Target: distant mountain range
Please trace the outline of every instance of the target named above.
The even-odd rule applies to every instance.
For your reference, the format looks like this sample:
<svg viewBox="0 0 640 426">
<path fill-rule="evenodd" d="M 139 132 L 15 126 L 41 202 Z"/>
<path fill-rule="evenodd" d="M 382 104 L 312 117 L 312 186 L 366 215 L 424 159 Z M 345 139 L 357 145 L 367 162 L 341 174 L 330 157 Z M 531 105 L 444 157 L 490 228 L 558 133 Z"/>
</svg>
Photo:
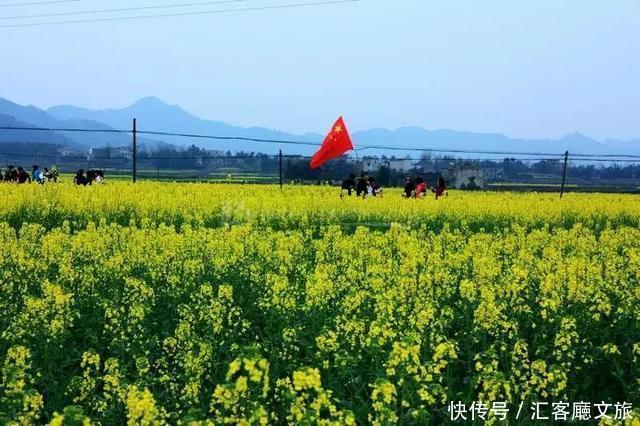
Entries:
<svg viewBox="0 0 640 426">
<path fill-rule="evenodd" d="M 122 145 L 127 145 L 131 143 L 131 137 L 126 134 L 91 132 L 65 132 L 43 131 L 0 130 L 0 142 L 30 142 L 49 143 L 63 146 L 78 150 L 86 150 L 90 148 L 109 145 L 115 146 Z M 43 129 L 55 128 L 76 129 L 89 129 L 112 130 L 113 126 L 100 122 L 79 118 L 59 119 L 45 111 L 32 106 L 21 106 L 0 97 L 0 127 L 33 127 Z M 141 138 L 141 145 L 158 143 L 157 141 Z"/>
<path fill-rule="evenodd" d="M 133 116 L 137 118 L 139 130 L 241 137 L 290 141 L 320 142 L 323 135 L 311 133 L 299 135 L 261 127 L 244 128 L 218 121 L 205 120 L 195 116 L 176 105 L 169 105 L 154 97 L 146 97 L 123 109 L 94 110 L 68 105 L 61 105 L 44 110 L 31 106 L 22 106 L 4 99 L 0 98 L 0 126 L 87 129 L 131 129 Z M 569 134 L 558 140 L 546 139 L 525 139 L 511 138 L 501 134 L 491 134 L 444 130 L 428 130 L 417 127 L 405 127 L 394 130 L 376 129 L 354 132 L 352 136 L 356 147 L 371 145 L 395 147 L 400 150 L 373 149 L 362 151 L 359 155 L 372 155 L 419 156 L 419 153 L 401 148 L 421 148 L 438 150 L 509 151 L 562 153 L 566 150 L 572 153 L 599 154 L 619 153 L 624 154 L 640 154 L 640 139 L 629 141 L 607 140 L 601 142 L 578 133 Z M 53 143 L 79 149 L 111 145 L 130 145 L 130 135 L 113 133 L 84 133 L 37 131 L 16 131 L 0 130 L 0 141 Z M 274 153 L 281 149 L 288 154 L 311 154 L 315 147 L 284 144 L 270 144 L 240 141 L 225 141 L 154 135 L 138 139 L 142 145 L 155 146 L 161 144 L 184 146 L 196 145 L 204 148 L 236 152 L 243 151 Z"/>
</svg>

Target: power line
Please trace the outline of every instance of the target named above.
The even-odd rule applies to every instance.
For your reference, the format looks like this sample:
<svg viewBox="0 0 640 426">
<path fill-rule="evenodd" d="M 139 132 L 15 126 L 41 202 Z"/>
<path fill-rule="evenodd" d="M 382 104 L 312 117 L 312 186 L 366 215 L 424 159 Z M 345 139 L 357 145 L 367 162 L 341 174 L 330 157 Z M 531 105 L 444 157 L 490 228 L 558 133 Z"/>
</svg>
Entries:
<svg viewBox="0 0 640 426">
<path fill-rule="evenodd" d="M 146 19 L 170 17 L 178 17 L 202 15 L 208 15 L 225 13 L 244 12 L 299 8 L 315 6 L 334 5 L 359 2 L 361 0 L 335 0 L 329 1 L 302 3 L 296 3 L 268 6 L 263 6 L 228 9 L 221 9 L 205 11 L 192 12 L 172 13 L 149 15 L 143 15 L 119 17 L 103 18 L 76 20 L 53 21 L 34 23 L 29 23 L 0 25 L 0 28 L 13 28 L 69 24 L 84 23 L 92 23 L 116 21 L 141 20 Z"/>
<path fill-rule="evenodd" d="M 406 156 L 397 158 L 393 157 L 394 158 L 383 156 L 378 156 L 356 157 L 348 156 L 348 158 L 364 162 L 371 160 L 396 161 L 401 161 L 405 160 L 419 162 L 438 162 L 461 161 L 478 162 L 478 163 L 486 161 L 501 162 L 505 160 L 511 160 L 511 158 L 499 157 L 469 158 L 454 158 L 450 157 L 428 158 Z M 512 159 L 518 161 L 560 161 L 564 159 L 562 158 L 537 157 L 539 158 L 518 158 Z"/>
<path fill-rule="evenodd" d="M 270 143 L 298 145 L 315 146 L 319 146 L 322 144 L 317 142 L 298 141 L 284 140 L 268 139 L 232 136 L 219 136 L 195 134 L 148 131 L 137 131 L 138 134 L 142 134 L 160 136 L 180 137 L 200 139 L 227 140 L 247 141 L 261 143 Z"/>
<path fill-rule="evenodd" d="M 0 4 L 0 8 L 3 7 L 13 7 L 39 5 L 57 4 L 62 3 L 71 3 L 78 2 L 81 0 L 51 0 L 47 1 L 42 1 L 22 2 L 16 3 Z"/>
<path fill-rule="evenodd" d="M 208 1 L 164 5 L 131 7 L 84 11 L 64 12 L 28 15 L 8 16 L 0 16 L 0 20 L 21 19 L 27 19 L 66 16 L 83 15 L 109 13 L 124 12 L 128 11 L 151 10 L 159 9 L 180 8 L 193 7 L 209 5 L 245 2 L 250 0 L 220 0 L 216 1 Z"/>
<path fill-rule="evenodd" d="M 626 154 L 578 154 L 580 153 L 572 154 L 570 152 L 570 157 L 574 158 L 575 157 L 587 157 L 585 158 L 593 157 L 614 158 L 622 158 L 620 157 L 629 158 L 636 158 L 640 159 L 640 155 Z"/>
<path fill-rule="evenodd" d="M 6 130 L 29 131 L 46 131 L 53 132 L 57 131 L 64 132 L 78 132 L 111 133 L 131 133 L 131 130 L 107 129 L 91 129 L 69 128 L 54 128 L 32 127 L 25 127 L 5 126 L 1 126 L 0 130 Z"/>
<path fill-rule="evenodd" d="M 180 137 L 201 139 L 224 140 L 232 140 L 247 141 L 261 143 L 270 143 L 287 144 L 313 146 L 320 146 L 321 144 L 316 142 L 281 140 L 243 137 L 235 136 L 219 136 L 195 134 L 148 131 L 142 131 L 138 130 L 137 133 L 142 134 L 160 136 Z M 0 130 L 36 131 L 46 131 L 53 132 L 57 131 L 64 132 L 80 132 L 131 133 L 131 130 L 113 129 L 88 129 L 66 128 L 39 128 L 25 127 L 1 126 Z"/>
<path fill-rule="evenodd" d="M 378 146 L 364 146 L 354 150 L 359 151 L 374 149 L 396 151 L 410 151 L 427 152 L 450 153 L 482 154 L 495 155 L 520 155 L 543 156 L 551 156 L 560 157 L 564 154 L 554 153 L 528 152 L 498 151 L 482 150 L 445 149 L 423 148 L 401 147 L 389 147 L 377 145 Z M 636 158 L 640 159 L 640 155 L 626 154 L 592 154 L 570 153 L 570 158 L 598 158 L 602 157 L 613 158 Z"/>
<path fill-rule="evenodd" d="M 260 154 L 256 155 L 208 155 L 183 157 L 169 156 L 139 156 L 137 161 L 154 160 L 188 161 L 201 160 L 230 160 L 251 159 L 255 160 L 270 159 L 276 159 L 280 156 L 277 154 Z M 0 152 L 0 156 L 13 157 L 46 158 L 57 158 L 67 160 L 74 160 L 95 161 L 99 160 L 130 161 L 130 158 L 122 157 L 95 157 L 87 155 L 40 154 L 32 154 Z M 350 156 L 346 156 L 349 160 L 363 162 L 370 160 L 380 160 L 389 162 L 406 160 L 418 162 L 422 161 L 433 162 L 446 162 L 450 160 L 460 161 L 460 159 L 449 159 L 445 158 L 427 159 L 413 157 L 395 158 L 370 157 L 365 159 Z M 610 159 L 591 159 L 587 160 L 579 160 L 587 163 L 592 162 L 623 163 L 638 164 L 640 160 Z M 562 158 L 555 159 L 543 158 L 523 158 L 515 160 L 520 161 L 539 162 L 546 161 L 561 161 Z M 479 162 L 487 161 L 494 162 L 502 162 L 506 158 L 482 158 L 478 159 L 468 159 L 465 161 Z M 282 158 L 293 159 L 309 159 L 312 157 L 308 155 L 284 154 Z"/>
<path fill-rule="evenodd" d="M 30 154 L 10 153 L 0 152 L 0 156 L 12 157 L 39 158 L 61 158 L 71 160 L 87 160 L 87 156 L 67 156 L 59 154 Z"/>
<path fill-rule="evenodd" d="M 525 161 L 562 160 L 563 154 L 554 153 L 503 151 L 479 150 L 444 149 L 401 147 L 395 147 L 379 145 L 370 145 L 353 150 L 357 153 L 364 150 L 373 149 L 392 151 L 410 151 L 460 154 L 522 156 L 534 156 L 530 159 L 514 158 L 516 160 Z M 137 133 L 146 135 L 190 138 L 199 139 L 237 141 L 244 141 L 260 143 L 309 146 L 321 146 L 318 142 L 271 139 L 236 136 L 221 136 L 185 133 L 150 131 L 137 130 Z M 9 126 L 1 126 L 0 130 L 33 131 L 64 132 L 118 133 L 119 134 L 132 133 L 132 130 L 118 129 L 95 129 L 61 128 L 25 127 Z M 624 159 L 640 159 L 640 155 L 626 154 L 570 154 L 571 159 L 588 162 L 594 159 L 601 159 L 598 161 L 620 162 Z M 479 158 L 479 160 L 490 160 L 487 158 Z M 505 160 L 504 156 L 499 160 Z M 628 162 L 640 162 L 628 160 Z M 362 158 L 366 160 L 367 156 Z"/>
<path fill-rule="evenodd" d="M 164 132 L 146 131 L 137 131 L 137 133 L 142 134 L 161 136 L 180 137 L 203 139 L 226 140 L 237 140 L 264 143 L 290 144 L 294 145 L 321 146 L 320 142 L 293 141 L 255 138 L 231 136 L 217 136 L 196 134 Z M 415 151 L 430 152 L 453 153 L 479 154 L 510 155 L 521 155 L 550 156 L 561 157 L 561 154 L 543 153 L 510 152 L 502 151 L 481 151 L 459 150 L 447 150 L 420 148 L 409 148 L 382 146 L 365 146 L 353 151 L 360 151 L 370 149 L 375 149 L 399 151 Z"/>
<path fill-rule="evenodd" d="M 501 151 L 480 150 L 470 151 L 472 150 L 452 149 L 419 148 L 405 147 L 394 147 L 375 145 L 365 146 L 354 150 L 357 151 L 361 151 L 373 149 L 396 151 L 410 151 L 427 152 L 450 153 L 484 154 L 493 155 L 521 155 L 544 156 L 560 156 L 563 154 L 555 153 L 525 152 Z"/>
<path fill-rule="evenodd" d="M 241 155 L 227 156 L 225 155 L 211 156 L 206 155 L 202 156 L 182 157 L 138 157 L 138 161 L 151 160 L 223 160 L 250 159 L 258 160 L 265 159 L 275 159 L 280 158 L 278 154 L 261 154 L 257 155 Z M 288 155 L 283 155 L 283 158 L 309 159 L 312 157 L 308 156 Z"/>
<path fill-rule="evenodd" d="M 584 159 L 580 158 L 572 160 L 570 157 L 569 161 L 579 161 L 587 163 L 592 162 L 598 162 L 619 163 L 640 163 L 640 159 L 635 160 L 629 159 L 614 159 L 610 158 L 606 159 L 600 158 L 586 158 Z"/>
<path fill-rule="evenodd" d="M 146 160 L 169 160 L 174 161 L 187 160 L 191 161 L 198 160 L 239 160 L 252 159 L 259 160 L 268 158 L 271 159 L 277 159 L 280 155 L 259 154 L 261 155 L 236 155 L 232 156 L 220 155 L 212 156 L 208 155 L 184 157 L 138 156 L 138 161 L 142 162 Z M 94 157 L 87 155 L 44 154 L 14 153 L 4 152 L 0 152 L 0 156 L 11 157 L 45 158 L 71 160 L 98 161 L 96 160 L 130 161 L 130 158 L 122 157 Z M 284 158 L 307 159 L 312 158 L 309 156 L 287 155 L 283 155 Z"/>
<path fill-rule="evenodd" d="M 56 158 L 68 160 L 76 160 L 93 161 L 100 160 L 129 161 L 131 158 L 121 157 L 94 157 L 87 155 L 73 155 L 51 154 L 34 154 L 16 153 L 0 152 L 0 156 L 15 157 L 44 158 Z M 277 155 L 262 155 L 260 156 L 240 155 L 238 156 L 222 156 L 178 157 L 145 157 L 139 156 L 137 161 L 152 160 L 197 160 L 220 159 L 227 159 L 231 160 L 238 159 L 247 159 L 252 158 L 256 159 L 268 157 L 271 158 L 277 158 Z"/>
</svg>

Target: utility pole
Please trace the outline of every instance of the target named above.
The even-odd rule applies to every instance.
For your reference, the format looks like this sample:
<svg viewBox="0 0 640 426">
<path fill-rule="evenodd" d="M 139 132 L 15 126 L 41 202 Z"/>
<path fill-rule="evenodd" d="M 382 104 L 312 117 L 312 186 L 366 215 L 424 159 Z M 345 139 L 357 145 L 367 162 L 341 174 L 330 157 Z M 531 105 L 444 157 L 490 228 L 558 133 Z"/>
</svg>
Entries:
<svg viewBox="0 0 640 426">
<path fill-rule="evenodd" d="M 283 163 L 283 157 L 282 150 L 279 150 L 279 180 L 280 188 L 282 191 L 283 185 L 283 171 L 282 167 Z"/>
<path fill-rule="evenodd" d="M 565 151 L 564 158 L 563 171 L 561 189 L 560 194 L 560 198 L 562 199 L 564 192 L 566 180 L 566 176 L 567 170 L 569 151 Z"/>
<path fill-rule="evenodd" d="M 137 133 L 136 118 L 133 118 L 132 142 L 132 175 L 133 183 L 136 183 L 137 165 Z"/>
</svg>

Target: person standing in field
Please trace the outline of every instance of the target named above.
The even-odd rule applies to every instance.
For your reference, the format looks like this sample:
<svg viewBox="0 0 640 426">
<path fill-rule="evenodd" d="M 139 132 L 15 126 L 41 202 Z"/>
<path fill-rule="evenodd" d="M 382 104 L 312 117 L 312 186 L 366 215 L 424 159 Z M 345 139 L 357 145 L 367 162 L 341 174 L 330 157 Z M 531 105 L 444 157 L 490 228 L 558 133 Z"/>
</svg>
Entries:
<svg viewBox="0 0 640 426">
<path fill-rule="evenodd" d="M 359 198 L 361 196 L 365 197 L 367 193 L 368 179 L 368 174 L 367 172 L 363 172 L 356 185 L 356 194 Z"/>
<path fill-rule="evenodd" d="M 374 197 L 382 197 L 382 189 L 380 185 L 376 182 L 375 178 L 371 177 L 369 180 L 370 195 Z"/>
<path fill-rule="evenodd" d="M 56 183 L 58 179 L 59 173 L 57 169 L 57 166 L 53 165 L 54 166 L 51 166 L 50 172 L 49 181 L 54 181 L 52 182 Z"/>
<path fill-rule="evenodd" d="M 84 174 L 84 170 L 83 169 L 79 169 L 74 178 L 74 184 L 79 185 L 86 186 L 88 182 L 87 179 Z"/>
<path fill-rule="evenodd" d="M 414 197 L 415 193 L 415 185 L 411 177 L 407 176 L 405 179 L 405 184 L 402 196 L 405 198 L 410 198 Z"/>
<path fill-rule="evenodd" d="M 415 197 L 417 198 L 421 198 L 426 194 L 427 190 L 427 185 L 424 181 L 422 177 L 417 177 L 416 180 L 415 193 Z"/>
<path fill-rule="evenodd" d="M 355 178 L 355 174 L 350 174 L 349 177 L 342 182 L 341 189 L 342 189 L 341 196 L 343 196 L 345 191 L 346 191 L 348 196 L 352 196 L 352 191 L 355 190 L 356 186 Z"/>
<path fill-rule="evenodd" d="M 86 175 L 88 184 L 91 185 L 94 183 L 98 184 L 103 183 L 104 179 L 104 174 L 102 170 L 100 169 L 92 169 L 87 171 Z M 243 184 L 247 183 L 243 180 Z"/>
<path fill-rule="evenodd" d="M 5 181 L 10 182 L 14 182 L 14 183 L 18 181 L 18 172 L 14 165 L 9 165 L 7 170 L 5 173 Z"/>
<path fill-rule="evenodd" d="M 448 194 L 446 191 L 446 186 L 444 178 L 440 177 L 437 182 L 436 188 L 432 188 L 432 192 L 436 193 L 435 194 L 435 198 L 437 199 L 442 196 L 448 196 Z"/>
<path fill-rule="evenodd" d="M 5 182 L 16 182 L 17 180 L 17 173 L 15 168 L 13 165 L 9 165 L 7 169 L 5 170 L 3 178 Z"/>
<path fill-rule="evenodd" d="M 53 165 L 51 169 L 50 169 L 46 167 L 43 169 L 43 178 L 48 182 L 57 182 L 58 173 L 54 166 Z"/>
<path fill-rule="evenodd" d="M 21 167 L 18 167 L 17 172 L 17 182 L 18 184 L 31 183 L 31 178 L 27 172 Z"/>
<path fill-rule="evenodd" d="M 33 182 L 40 184 L 44 184 L 45 182 L 43 171 L 39 169 L 39 166 L 35 165 L 33 165 L 32 170 L 32 178 Z"/>
<path fill-rule="evenodd" d="M 100 184 L 104 183 L 104 174 L 103 170 L 95 170 L 94 173 L 92 180 L 92 182 L 97 183 L 95 184 Z"/>
</svg>

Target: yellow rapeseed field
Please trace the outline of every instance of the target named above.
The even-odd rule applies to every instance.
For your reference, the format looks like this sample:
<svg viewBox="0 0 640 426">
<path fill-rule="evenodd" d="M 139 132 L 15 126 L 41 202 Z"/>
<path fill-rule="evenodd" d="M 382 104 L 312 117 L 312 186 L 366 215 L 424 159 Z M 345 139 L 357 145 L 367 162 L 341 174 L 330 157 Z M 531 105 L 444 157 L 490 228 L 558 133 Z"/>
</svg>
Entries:
<svg viewBox="0 0 640 426">
<path fill-rule="evenodd" d="M 405 200 L 398 191 L 386 190 L 383 199 L 340 198 L 338 189 L 326 187 L 223 185 L 152 183 L 111 183 L 79 188 L 68 184 L 37 186 L 0 185 L 0 424 L 306 424 L 448 424 L 453 402 L 476 407 L 504 401 L 511 409 L 506 417 L 513 423 L 532 422 L 532 404 L 547 403 L 549 417 L 552 405 L 561 401 L 611 404 L 600 423 L 621 424 L 621 413 L 630 407 L 636 420 L 640 406 L 640 199 L 633 195 L 568 194 L 561 201 L 557 194 L 453 192 L 443 199 Z M 498 412 L 489 411 L 483 421 L 498 422 Z M 592 405 L 591 420 L 600 412 Z"/>
<path fill-rule="evenodd" d="M 333 224 L 346 225 L 368 225 L 398 223 L 414 228 L 425 227 L 431 230 L 439 230 L 446 225 L 469 232 L 495 230 L 520 225 L 526 228 L 559 227 L 569 228 L 578 223 L 593 229 L 625 225 L 636 227 L 640 224 L 640 199 L 634 195 L 604 194 L 566 194 L 562 202 L 556 193 L 450 192 L 450 196 L 437 202 L 432 198 L 417 201 L 400 199 L 400 190 L 386 190 L 382 199 L 339 198 L 339 190 L 327 187 L 299 186 L 285 186 L 281 192 L 277 186 L 207 184 L 136 183 L 112 183 L 88 188 L 63 185 L 28 186 L 3 185 L 0 207 L 0 219 L 16 227 L 25 222 L 38 223 L 48 228 L 59 227 L 66 221 L 74 229 L 83 229 L 90 222 L 98 224 L 102 221 L 129 226 L 133 220 L 137 226 L 166 224 L 177 228 L 186 224 L 196 227 L 214 228 L 226 224 L 250 224 L 281 229 L 308 227 L 320 227 Z"/>
</svg>

